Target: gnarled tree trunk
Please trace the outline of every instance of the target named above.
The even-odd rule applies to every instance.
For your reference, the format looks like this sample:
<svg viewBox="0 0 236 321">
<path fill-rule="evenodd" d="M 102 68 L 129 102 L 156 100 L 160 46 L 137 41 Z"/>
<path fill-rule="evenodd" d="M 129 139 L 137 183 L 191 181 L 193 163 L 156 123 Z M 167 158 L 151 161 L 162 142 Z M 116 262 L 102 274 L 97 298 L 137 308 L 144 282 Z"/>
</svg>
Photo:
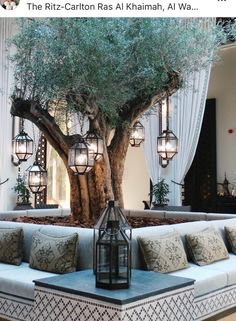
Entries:
<svg viewBox="0 0 236 321">
<path fill-rule="evenodd" d="M 151 106 L 165 97 L 167 89 L 154 97 L 145 96 L 144 93 L 127 103 L 120 109 L 119 115 L 120 123 L 115 127 L 113 137 L 108 147 L 109 136 L 111 129 L 106 122 L 105 116 L 99 112 L 97 106 L 90 103 L 89 107 L 87 111 L 91 126 L 97 130 L 103 138 L 104 142 L 104 149 L 103 158 L 95 163 L 95 167 L 86 175 L 79 175 L 75 176 L 73 172 L 68 166 L 68 154 L 69 148 L 82 136 L 78 135 L 65 135 L 55 121 L 48 111 L 37 102 L 14 97 L 10 114 L 27 119 L 32 122 L 41 130 L 48 141 L 57 152 L 62 159 L 64 163 L 69 177 L 71 193 L 70 201 L 73 218 L 82 221 L 88 221 L 92 218 L 97 218 L 103 208 L 105 207 L 106 201 L 113 199 L 118 200 L 121 207 L 124 207 L 122 188 L 122 181 L 124 169 L 124 164 L 129 143 L 130 129 L 136 119 Z M 178 75 L 174 72 L 170 77 L 168 87 L 168 94 L 172 93 L 180 86 Z"/>
</svg>

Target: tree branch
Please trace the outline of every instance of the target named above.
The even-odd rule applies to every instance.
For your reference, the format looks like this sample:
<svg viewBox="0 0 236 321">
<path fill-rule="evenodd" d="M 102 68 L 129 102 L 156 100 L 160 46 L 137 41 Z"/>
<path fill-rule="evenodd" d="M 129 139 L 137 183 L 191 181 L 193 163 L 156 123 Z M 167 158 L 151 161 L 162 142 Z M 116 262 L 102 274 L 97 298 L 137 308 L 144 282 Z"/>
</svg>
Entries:
<svg viewBox="0 0 236 321">
<path fill-rule="evenodd" d="M 122 121 L 125 121 L 131 124 L 133 122 L 142 114 L 152 106 L 156 104 L 158 102 L 166 98 L 167 94 L 171 95 L 179 89 L 181 85 L 181 80 L 179 74 L 175 72 L 172 72 L 169 76 L 169 80 L 167 86 L 166 84 L 166 88 L 162 91 L 153 96 L 147 95 L 144 90 L 136 97 L 130 101 L 127 102 L 121 110 L 120 114 L 119 115 Z"/>
<path fill-rule="evenodd" d="M 63 159 L 64 163 L 67 163 L 67 159 L 68 151 L 69 147 L 73 144 L 76 139 L 76 135 L 72 136 L 68 136 L 64 135 L 52 116 L 36 102 L 32 101 L 24 100 L 17 98 L 13 100 L 11 108 L 11 114 L 14 116 L 22 117 L 29 120 L 37 126 L 44 134 L 46 138 L 49 142 L 55 149 Z"/>
</svg>

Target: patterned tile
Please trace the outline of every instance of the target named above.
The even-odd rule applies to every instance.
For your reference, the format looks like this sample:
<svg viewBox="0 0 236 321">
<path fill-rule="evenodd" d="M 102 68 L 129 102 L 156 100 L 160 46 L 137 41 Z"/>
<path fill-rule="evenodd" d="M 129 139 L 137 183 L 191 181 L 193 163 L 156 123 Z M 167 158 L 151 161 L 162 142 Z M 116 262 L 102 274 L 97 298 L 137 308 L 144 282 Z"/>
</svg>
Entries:
<svg viewBox="0 0 236 321">
<path fill-rule="evenodd" d="M 185 290 L 168 292 L 170 293 L 156 296 L 121 306 L 105 302 L 64 293 L 58 291 L 37 287 L 36 288 L 36 294 L 35 298 L 36 304 L 34 312 L 35 312 L 35 320 L 40 321 L 44 321 L 45 315 L 49 316 L 51 321 L 171 321 L 193 321 L 193 316 L 192 318 L 194 308 L 193 297 L 193 287 L 189 287 Z"/>
<path fill-rule="evenodd" d="M 10 317 L 12 321 L 13 320 L 24 321 L 31 321 L 35 318 L 33 316 L 34 314 L 33 310 L 34 308 L 34 302 L 18 298 L 13 298 L 10 296 L 6 296 L 2 294 L 0 296 L 0 312 L 1 316 L 8 317 Z"/>
<path fill-rule="evenodd" d="M 212 293 L 201 297 L 196 299 L 195 302 L 194 316 L 194 320 L 198 321 L 203 320 L 211 316 L 212 315 L 214 315 L 231 308 L 231 307 L 235 307 L 236 301 L 236 285 L 234 285 L 217 291 L 212 294 Z"/>
</svg>

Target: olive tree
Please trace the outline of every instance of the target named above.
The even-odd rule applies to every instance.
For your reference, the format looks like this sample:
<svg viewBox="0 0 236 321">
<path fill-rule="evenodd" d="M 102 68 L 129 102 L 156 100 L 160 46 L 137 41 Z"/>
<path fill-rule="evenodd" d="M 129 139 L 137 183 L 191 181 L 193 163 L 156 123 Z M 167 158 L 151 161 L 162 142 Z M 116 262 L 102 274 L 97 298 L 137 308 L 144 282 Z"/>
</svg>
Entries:
<svg viewBox="0 0 236 321">
<path fill-rule="evenodd" d="M 224 37 L 221 28 L 213 23 L 207 25 L 205 19 L 159 18 L 154 19 L 138 18 L 65 18 L 23 19 L 18 22 L 18 31 L 12 40 L 16 52 L 11 58 L 15 67 L 15 90 L 12 96 L 11 114 L 30 120 L 39 128 L 64 162 L 70 182 L 71 192 L 71 207 L 74 217 L 86 220 L 99 213 L 108 199 L 117 199 L 123 206 L 122 181 L 125 159 L 129 143 L 130 129 L 136 120 L 150 108 L 185 84 L 186 75 L 205 66 L 212 58 L 216 49 Z M 79 133 L 69 134 L 65 125 L 68 113 L 75 113 L 88 119 L 90 128 L 96 130 L 104 141 L 104 151 L 102 160 L 96 162 L 93 170 L 88 174 L 75 176 L 68 166 L 68 150 L 80 137 Z"/>
</svg>

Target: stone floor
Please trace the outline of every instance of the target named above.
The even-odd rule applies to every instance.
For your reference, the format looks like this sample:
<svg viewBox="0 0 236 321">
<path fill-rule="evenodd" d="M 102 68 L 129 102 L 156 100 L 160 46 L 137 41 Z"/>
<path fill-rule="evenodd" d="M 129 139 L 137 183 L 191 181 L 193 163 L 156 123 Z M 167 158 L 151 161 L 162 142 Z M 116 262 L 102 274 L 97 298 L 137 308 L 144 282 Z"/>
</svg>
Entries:
<svg viewBox="0 0 236 321">
<path fill-rule="evenodd" d="M 220 314 L 220 315 L 209 318 L 206 320 L 204 321 L 236 321 L 236 308 L 233 308 L 229 310 Z"/>
</svg>

